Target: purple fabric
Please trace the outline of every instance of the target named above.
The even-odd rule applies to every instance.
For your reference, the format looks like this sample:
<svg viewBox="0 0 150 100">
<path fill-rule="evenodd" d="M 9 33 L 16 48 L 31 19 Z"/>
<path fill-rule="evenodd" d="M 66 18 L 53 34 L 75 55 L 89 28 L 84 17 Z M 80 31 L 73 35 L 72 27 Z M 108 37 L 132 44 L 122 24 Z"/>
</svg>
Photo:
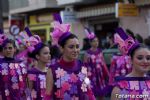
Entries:
<svg viewBox="0 0 150 100">
<path fill-rule="evenodd" d="M 123 40 L 126 40 L 128 37 L 129 36 L 125 33 L 123 29 L 119 27 L 120 28 L 118 28 L 115 30 L 120 36 Z"/>
<path fill-rule="evenodd" d="M 129 56 L 125 55 L 114 55 L 111 60 L 110 70 L 109 83 L 110 85 L 114 85 L 115 81 L 115 77 L 118 76 L 124 76 L 130 73 L 132 70 L 131 58 Z"/>
<path fill-rule="evenodd" d="M 86 54 L 88 59 L 87 58 L 87 62 L 84 63 L 86 63 L 88 67 L 88 72 L 91 74 L 89 75 L 90 77 L 92 88 L 94 95 L 98 96 L 102 96 L 106 95 L 109 91 L 110 90 L 108 86 L 107 87 L 107 82 L 108 76 L 106 71 L 106 67 L 107 67 L 103 59 L 101 50 L 99 49 L 97 49 L 97 51 L 88 50 Z"/>
<path fill-rule="evenodd" d="M 132 95 L 136 95 L 134 96 L 139 95 L 145 95 L 145 97 L 140 97 L 142 98 L 138 100 L 146 100 L 144 99 L 148 100 L 148 99 L 150 95 L 149 90 L 150 92 L 150 77 L 118 77 L 117 76 L 116 81 L 115 87 L 118 87 L 120 89 L 119 94 L 120 95 L 130 95 L 128 94 Z M 128 100 L 132 100 L 132 99 L 136 100 L 138 98 L 136 97 L 132 98 L 134 97 L 132 96 L 133 97 L 129 96 L 123 99 Z"/>
<path fill-rule="evenodd" d="M 25 27 L 25 29 L 24 29 L 28 35 L 29 37 L 33 35 L 32 34 L 29 28 L 30 27 Z"/>
<path fill-rule="evenodd" d="M 58 96 L 58 91 L 63 88 L 62 84 L 66 82 L 66 83 L 70 85 L 70 86 L 69 90 L 68 90 L 64 92 L 62 92 L 61 99 L 67 100 L 68 100 L 69 97 L 74 98 L 75 95 L 75 98 L 78 98 L 78 100 L 88 100 L 87 97 L 88 99 L 88 95 L 86 93 L 88 92 L 82 92 L 81 87 L 82 82 L 79 79 L 80 79 L 79 76 L 80 78 L 79 73 L 83 74 L 80 72 L 83 65 L 81 62 L 82 61 L 76 60 L 76 64 L 75 62 L 74 66 L 68 66 L 68 64 L 64 65 L 63 65 L 58 62 L 53 65 L 52 65 L 49 67 L 53 70 L 52 71 L 54 82 L 55 85 L 54 85 L 52 93 L 53 95 L 53 99 L 56 100 L 60 99 Z M 71 76 L 73 74 L 78 77 L 78 78 L 77 82 L 75 83 L 71 82 L 72 79 Z M 56 77 L 59 72 L 58 71 L 58 70 L 62 72 L 63 71 L 67 72 L 63 74 L 65 75 L 60 78 Z"/>
<path fill-rule="evenodd" d="M 0 30 L 0 34 L 3 34 L 3 30 L 1 28 Z"/>
<path fill-rule="evenodd" d="M 133 37 L 130 38 L 124 31 L 121 27 L 120 27 L 115 30 L 118 34 L 119 34 L 121 38 L 125 41 L 128 39 L 134 40 L 133 39 Z M 132 43 L 130 47 L 126 48 L 127 50 L 127 55 L 131 55 L 130 54 L 135 48 L 139 46 L 138 40 L 137 42 L 135 39 L 133 43 Z M 130 44 L 128 43 L 124 45 L 128 46 Z"/>
<path fill-rule="evenodd" d="M 60 14 L 58 13 L 53 13 L 53 16 L 54 20 L 60 22 L 60 24 L 62 24 L 62 20 Z"/>
<path fill-rule="evenodd" d="M 67 32 L 63 34 L 59 39 L 58 43 L 60 43 L 68 37 L 71 33 L 69 32 Z"/>
<path fill-rule="evenodd" d="M 1 81 L 0 86 L 0 90 L 2 94 L 2 99 L 5 100 L 25 100 L 24 89 L 25 91 L 25 86 L 24 82 L 25 84 L 26 73 L 24 73 L 26 69 L 25 70 L 25 66 L 22 66 L 21 62 L 17 60 L 16 60 L 13 58 L 5 58 L 7 57 L 3 58 L 0 62 L 0 83 Z M 19 77 L 22 77 L 22 80 L 19 80 Z M 13 66 L 18 65 L 19 66 L 15 67 Z M 6 92 L 6 89 L 8 89 L 8 92 Z M 14 64 L 15 62 L 15 65 Z M 10 94 L 7 94 L 8 93 Z"/>
<path fill-rule="evenodd" d="M 38 51 L 43 47 L 43 43 L 41 42 L 34 46 L 35 48 L 33 51 L 33 52 L 37 52 Z"/>
<path fill-rule="evenodd" d="M 46 80 L 46 72 L 42 72 L 36 69 L 37 68 L 33 68 L 27 71 L 28 75 L 31 74 L 36 76 L 35 79 L 37 80 L 34 81 L 29 79 L 31 78 L 28 79 L 32 82 L 33 82 L 33 86 L 32 89 L 34 89 L 37 93 L 37 98 L 35 99 L 42 100 L 43 100 L 44 97 L 42 97 L 42 91 L 40 87 L 41 87 L 40 82 L 41 82 L 39 76 L 40 75 L 44 75 Z M 30 90 L 30 92 L 31 92 L 31 91 Z"/>
<path fill-rule="evenodd" d="M 2 44 L 2 47 L 5 47 L 10 40 L 10 38 L 9 40 L 8 38 L 4 40 Z"/>
<path fill-rule="evenodd" d="M 95 55 L 100 53 L 101 51 L 102 53 L 102 50 L 98 48 L 97 49 L 94 53 L 91 49 L 87 50 L 87 53 L 91 54 L 95 54 Z"/>
<path fill-rule="evenodd" d="M 135 41 L 135 43 L 128 51 L 127 55 L 130 55 L 133 50 L 138 47 L 139 47 L 140 44 L 139 43 Z"/>
</svg>

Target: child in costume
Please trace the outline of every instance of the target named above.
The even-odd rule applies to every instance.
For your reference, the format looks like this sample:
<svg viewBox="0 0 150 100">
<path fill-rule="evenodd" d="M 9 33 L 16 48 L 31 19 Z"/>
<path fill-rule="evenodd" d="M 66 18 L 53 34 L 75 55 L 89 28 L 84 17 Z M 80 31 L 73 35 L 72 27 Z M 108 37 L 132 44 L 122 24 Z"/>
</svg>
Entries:
<svg viewBox="0 0 150 100">
<path fill-rule="evenodd" d="M 122 44 L 124 45 L 123 49 L 124 49 L 129 56 L 130 54 L 132 65 L 132 70 L 129 74 L 125 76 L 121 76 L 116 78 L 116 83 L 114 88 L 112 92 L 111 99 L 112 100 L 118 100 L 122 99 L 129 100 L 135 100 L 139 99 L 144 100 L 148 100 L 149 98 L 150 92 L 149 94 L 150 88 L 150 78 L 146 75 L 150 67 L 150 49 L 145 46 L 141 44 L 140 44 L 131 37 L 126 34 L 123 30 L 122 28 L 117 28 L 116 31 L 122 40 L 122 43 L 120 44 L 119 42 L 119 45 L 123 45 Z"/>
<path fill-rule="evenodd" d="M 124 43 L 123 41 L 118 34 L 115 34 L 114 36 L 114 40 L 115 44 L 118 44 L 118 47 L 121 53 L 122 54 L 114 55 L 112 58 L 110 68 L 110 73 L 109 84 L 113 86 L 115 77 L 120 76 L 124 76 L 131 72 L 132 68 L 131 67 L 131 60 L 130 56 L 128 56 L 126 51 L 124 49 Z"/>
<path fill-rule="evenodd" d="M 77 59 L 79 54 L 80 49 L 79 48 L 79 41 L 77 37 L 73 34 L 69 32 L 70 26 L 71 25 L 65 24 L 60 24 L 60 22 L 57 21 L 53 22 L 54 30 L 52 34 L 53 35 L 52 37 L 56 39 L 54 40 L 58 40 L 57 42 L 59 45 L 61 49 L 62 53 L 62 55 L 59 61 L 49 67 L 47 74 L 47 80 L 49 83 L 47 87 L 47 92 L 51 97 L 52 99 L 57 100 L 95 100 L 95 98 L 90 88 L 90 82 L 87 76 L 87 69 L 83 64 L 82 62 Z"/>
<path fill-rule="evenodd" d="M 32 58 L 38 62 L 31 68 L 27 70 L 27 86 L 28 90 L 27 99 L 32 100 L 41 100 L 45 99 L 46 82 L 46 78 L 47 68 L 49 67 L 45 66 L 48 64 L 46 63 L 49 63 L 51 56 L 50 57 L 50 52 L 49 47 L 42 43 L 42 42 L 39 36 L 37 35 L 32 35 L 29 29 L 29 28 L 26 27 L 25 29 L 28 34 L 31 34 L 29 35 L 30 37 L 25 39 L 28 39 L 24 41 L 29 41 L 25 43 L 27 44 L 25 44 L 27 48 L 28 54 L 29 57 Z"/>
<path fill-rule="evenodd" d="M 14 43 L 14 41 L 9 39 L 4 35 L 3 35 L 0 40 L 2 41 L 0 43 L 3 49 L 3 51 L 4 59 L 3 57 L 0 61 L 0 94 L 1 100 L 26 100 L 25 90 L 26 88 L 25 81 L 27 72 L 26 67 L 20 60 L 16 59 L 15 60 L 15 55 L 14 55 L 16 51 L 15 41 Z"/>
<path fill-rule="evenodd" d="M 84 61 L 84 63 L 86 63 L 88 67 L 88 74 L 90 78 L 93 92 L 95 93 L 93 94 L 99 98 L 99 99 L 103 99 L 103 96 L 110 90 L 106 90 L 107 86 L 107 82 L 109 75 L 109 74 L 106 64 L 104 60 L 103 54 L 101 50 L 101 49 L 98 48 L 99 42 L 98 38 L 96 37 L 94 33 L 90 32 L 89 29 L 86 29 L 86 33 L 88 38 L 90 42 L 91 48 L 85 52 Z"/>
</svg>

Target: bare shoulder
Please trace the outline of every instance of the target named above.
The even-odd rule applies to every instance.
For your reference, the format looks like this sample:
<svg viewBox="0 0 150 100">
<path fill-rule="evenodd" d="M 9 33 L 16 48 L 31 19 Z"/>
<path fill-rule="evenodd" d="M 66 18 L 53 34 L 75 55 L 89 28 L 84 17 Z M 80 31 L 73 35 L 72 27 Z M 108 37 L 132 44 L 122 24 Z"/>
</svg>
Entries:
<svg viewBox="0 0 150 100">
<path fill-rule="evenodd" d="M 119 100 L 118 96 L 119 96 L 120 89 L 118 87 L 114 87 L 112 92 L 111 95 L 111 100 Z"/>
</svg>

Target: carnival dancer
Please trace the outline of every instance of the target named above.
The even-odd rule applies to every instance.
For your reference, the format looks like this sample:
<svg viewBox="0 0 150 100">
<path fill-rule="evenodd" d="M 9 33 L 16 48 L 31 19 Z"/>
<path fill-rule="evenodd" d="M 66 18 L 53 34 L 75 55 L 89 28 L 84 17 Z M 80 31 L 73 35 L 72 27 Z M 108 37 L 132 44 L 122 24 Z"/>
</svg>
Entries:
<svg viewBox="0 0 150 100">
<path fill-rule="evenodd" d="M 97 38 L 93 32 L 92 32 L 87 28 L 86 27 L 85 31 L 90 43 L 91 47 L 90 49 L 85 52 L 84 61 L 84 63 L 86 63 L 88 67 L 88 74 L 90 77 L 92 88 L 93 91 L 95 96 L 101 100 L 102 100 L 104 95 L 108 93 L 106 92 L 110 92 L 109 91 L 107 87 L 107 85 L 109 74 L 106 64 L 104 60 L 103 54 L 101 49 L 98 48 L 99 42 L 98 38 Z"/>
<path fill-rule="evenodd" d="M 111 99 L 112 100 L 134 100 L 132 99 L 137 100 L 138 99 L 144 100 L 148 100 L 149 98 L 150 92 L 149 94 L 150 88 L 150 78 L 146 75 L 150 67 L 150 50 L 145 46 L 141 44 L 140 44 L 131 37 L 126 34 L 123 30 L 122 28 L 117 28 L 116 31 L 122 40 L 121 44 L 120 44 L 120 41 L 119 44 L 120 45 L 125 44 L 123 45 L 125 46 L 121 49 L 124 49 L 129 56 L 130 54 L 132 66 L 132 70 L 129 74 L 125 76 L 121 76 L 116 78 L 117 83 L 116 83 L 114 88 L 112 92 Z"/>
<path fill-rule="evenodd" d="M 32 100 L 43 100 L 45 96 L 46 84 L 46 75 L 48 67 L 46 66 L 49 62 L 51 57 L 50 55 L 50 51 L 48 46 L 43 43 L 42 42 L 39 36 L 37 35 L 32 35 L 32 34 L 27 26 L 25 29 L 27 33 L 30 37 L 25 40 L 26 41 L 27 41 L 25 45 L 26 45 L 28 53 L 28 55 L 29 57 L 35 59 L 37 63 L 31 68 L 27 70 L 28 77 L 27 78 L 27 91 L 28 89 L 27 95 L 27 99 Z"/>
<path fill-rule="evenodd" d="M 16 48 L 15 43 L 14 41 L 9 39 L 4 35 L 2 39 L 1 37 L 1 46 L 2 44 L 4 58 L 1 59 L 0 64 L 0 86 L 1 100 L 26 100 L 25 90 L 26 88 L 25 82 L 27 70 L 26 71 L 26 67 L 20 60 L 16 59 L 15 60 L 15 56 Z"/>
<path fill-rule="evenodd" d="M 118 48 L 121 54 L 116 54 L 112 57 L 111 61 L 110 70 L 109 85 L 112 85 L 113 86 L 115 82 L 115 77 L 120 76 L 124 76 L 130 73 L 132 69 L 131 64 L 131 60 L 130 56 L 127 55 L 127 51 L 124 50 L 124 46 L 127 44 L 124 44 L 124 43 L 118 34 L 115 34 L 114 37 L 114 43 L 117 44 L 118 44 Z"/>
<path fill-rule="evenodd" d="M 52 34 L 55 39 L 58 40 L 57 42 L 59 45 L 61 49 L 62 53 L 60 60 L 53 65 L 51 65 L 48 71 L 47 76 L 47 82 L 48 80 L 49 84 L 47 84 L 47 92 L 51 97 L 52 99 L 57 100 L 95 100 L 95 98 L 90 88 L 90 81 L 87 76 L 87 69 L 82 63 L 82 62 L 77 59 L 79 54 L 80 49 L 79 48 L 79 41 L 77 37 L 69 31 L 70 27 L 70 25 L 66 24 L 61 24 L 57 21 L 54 21 L 52 25 L 54 26 L 54 30 Z"/>
</svg>

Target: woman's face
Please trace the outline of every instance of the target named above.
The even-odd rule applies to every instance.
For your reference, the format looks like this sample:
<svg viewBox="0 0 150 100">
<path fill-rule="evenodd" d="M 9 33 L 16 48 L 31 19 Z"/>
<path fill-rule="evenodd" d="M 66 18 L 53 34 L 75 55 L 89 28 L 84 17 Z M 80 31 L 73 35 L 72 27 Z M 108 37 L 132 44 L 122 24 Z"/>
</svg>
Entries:
<svg viewBox="0 0 150 100">
<path fill-rule="evenodd" d="M 49 63 L 51 59 L 50 51 L 49 47 L 45 46 L 45 47 L 41 49 L 40 54 L 39 53 L 36 57 L 38 60 L 39 61 L 46 63 Z"/>
<path fill-rule="evenodd" d="M 78 58 L 79 53 L 80 49 L 79 46 L 79 42 L 77 38 L 75 38 L 67 40 L 66 44 L 65 45 L 63 49 L 62 47 L 63 56 L 70 61 L 72 61 Z"/>
<path fill-rule="evenodd" d="M 91 46 L 95 48 L 97 48 L 99 44 L 99 41 L 97 37 L 95 38 L 91 41 Z"/>
<path fill-rule="evenodd" d="M 149 71 L 150 67 L 150 50 L 149 50 L 146 48 L 141 48 L 137 50 L 136 50 L 132 60 L 133 66 L 134 67 L 136 71 L 143 73 L 147 73 L 145 72 Z"/>
<path fill-rule="evenodd" d="M 5 47 L 3 49 L 3 53 L 5 57 L 13 58 L 16 51 L 16 49 L 13 45 L 12 43 L 7 43 Z"/>
</svg>

